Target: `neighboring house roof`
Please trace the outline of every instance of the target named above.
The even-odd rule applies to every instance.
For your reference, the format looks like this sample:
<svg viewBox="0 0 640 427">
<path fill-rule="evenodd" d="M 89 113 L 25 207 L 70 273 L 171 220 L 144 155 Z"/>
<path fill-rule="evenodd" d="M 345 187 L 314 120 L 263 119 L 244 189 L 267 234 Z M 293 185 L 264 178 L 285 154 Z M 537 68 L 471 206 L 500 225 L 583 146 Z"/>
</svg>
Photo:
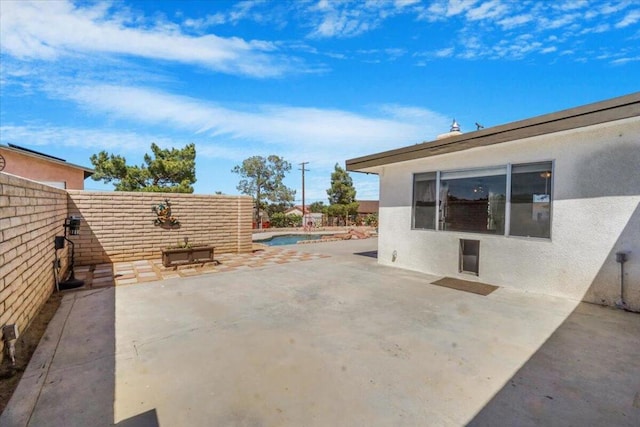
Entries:
<svg viewBox="0 0 640 427">
<path fill-rule="evenodd" d="M 297 205 L 293 207 L 288 209 L 284 212 L 285 214 L 286 215 L 298 212 L 299 213 L 301 214 L 303 212 L 302 207 L 303 206 Z M 305 213 L 309 215 L 310 211 L 308 206 L 305 206 Z"/>
<path fill-rule="evenodd" d="M 43 160 L 73 168 L 82 170 L 84 173 L 84 179 L 88 178 L 96 172 L 92 169 L 88 168 L 67 162 L 66 160 L 36 151 L 9 143 L 8 145 L 0 144 L 0 147 L 6 150 L 15 152 L 20 154 L 37 158 Z"/>
<path fill-rule="evenodd" d="M 377 200 L 358 200 L 357 203 L 359 203 L 358 209 L 357 213 L 361 214 L 378 213 L 379 207 L 379 201 Z"/>
<path fill-rule="evenodd" d="M 603 101 L 510 123 L 450 137 L 440 140 L 432 141 L 352 159 L 346 160 L 346 169 L 350 171 L 363 171 L 369 168 L 405 161 L 412 160 L 517 140 L 547 134 L 569 130 L 627 118 L 640 116 L 640 91 L 631 94 Z"/>
</svg>

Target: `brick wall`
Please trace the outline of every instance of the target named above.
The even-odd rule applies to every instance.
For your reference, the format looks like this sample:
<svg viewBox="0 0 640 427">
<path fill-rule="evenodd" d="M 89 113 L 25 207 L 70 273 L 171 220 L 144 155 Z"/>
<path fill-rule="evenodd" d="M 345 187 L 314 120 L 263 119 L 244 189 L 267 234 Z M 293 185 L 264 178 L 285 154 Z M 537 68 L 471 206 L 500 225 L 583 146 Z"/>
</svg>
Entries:
<svg viewBox="0 0 640 427">
<path fill-rule="evenodd" d="M 0 326 L 16 323 L 21 333 L 25 331 L 41 307 L 55 289 L 54 264 L 55 255 L 54 236 L 64 234 L 63 222 L 69 214 L 82 217 L 80 235 L 68 237 L 75 242 L 76 265 L 145 259 L 159 259 L 162 248 L 175 245 L 186 236 L 192 244 L 213 244 L 217 253 L 249 252 L 252 246 L 251 237 L 252 201 L 250 197 L 240 196 L 113 192 L 87 192 L 76 190 L 64 191 L 5 173 L 0 171 Z M 179 228 L 167 229 L 153 225 L 156 214 L 150 209 L 167 198 L 172 202 L 172 214 L 182 222 Z M 61 278 L 66 270 L 68 245 L 57 253 L 62 260 Z M 0 339 L 0 363 L 4 355 L 4 342 Z"/>
<path fill-rule="evenodd" d="M 67 195 L 64 190 L 60 190 L 0 172 L 0 329 L 3 325 L 16 323 L 21 334 L 26 329 L 41 307 L 51 294 L 55 287 L 53 264 L 54 260 L 54 236 L 63 234 L 64 230 L 62 226 L 67 215 Z M 1 360 L 4 356 L 4 342 L 0 342 Z"/>
<path fill-rule="evenodd" d="M 110 192 L 93 192 L 69 190 L 69 215 L 81 216 L 82 221 L 79 235 L 71 237 L 76 244 L 76 265 L 160 258 L 162 249 L 169 246 L 174 246 L 186 236 L 191 244 L 210 244 L 216 247 L 216 253 L 250 252 L 251 248 L 251 234 L 252 198 L 243 196 L 178 194 L 168 193 Z M 151 211 L 153 206 L 163 202 L 166 197 L 171 203 L 172 215 L 180 221 L 180 227 L 169 229 L 153 225 L 157 215 Z"/>
</svg>

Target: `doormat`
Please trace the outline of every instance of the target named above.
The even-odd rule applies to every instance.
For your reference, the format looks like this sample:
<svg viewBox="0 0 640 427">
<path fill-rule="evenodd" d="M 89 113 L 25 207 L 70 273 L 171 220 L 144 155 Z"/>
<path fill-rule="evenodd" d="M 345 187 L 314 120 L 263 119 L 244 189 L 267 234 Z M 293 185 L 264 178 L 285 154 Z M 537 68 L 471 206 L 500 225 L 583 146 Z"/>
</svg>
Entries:
<svg viewBox="0 0 640 427">
<path fill-rule="evenodd" d="M 448 277 L 445 277 L 431 283 L 435 285 L 468 292 L 485 296 L 488 295 L 500 287 L 483 283 L 475 282 Z"/>
</svg>

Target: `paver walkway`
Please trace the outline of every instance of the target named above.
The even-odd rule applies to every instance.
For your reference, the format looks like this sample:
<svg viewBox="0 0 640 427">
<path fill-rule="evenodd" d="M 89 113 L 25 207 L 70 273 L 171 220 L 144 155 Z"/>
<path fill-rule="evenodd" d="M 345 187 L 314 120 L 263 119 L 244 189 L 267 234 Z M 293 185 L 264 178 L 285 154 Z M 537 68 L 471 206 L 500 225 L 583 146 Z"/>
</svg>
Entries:
<svg viewBox="0 0 640 427">
<path fill-rule="evenodd" d="M 331 256 L 325 254 L 301 252 L 292 249 L 274 248 L 269 247 L 249 253 L 215 255 L 216 262 L 167 268 L 163 266 L 161 259 L 111 263 L 75 267 L 75 277 L 85 281 L 85 289 L 92 289 L 149 282 L 180 277 L 189 277 L 203 274 L 218 273 L 263 267 L 267 266 L 325 258 Z"/>
</svg>

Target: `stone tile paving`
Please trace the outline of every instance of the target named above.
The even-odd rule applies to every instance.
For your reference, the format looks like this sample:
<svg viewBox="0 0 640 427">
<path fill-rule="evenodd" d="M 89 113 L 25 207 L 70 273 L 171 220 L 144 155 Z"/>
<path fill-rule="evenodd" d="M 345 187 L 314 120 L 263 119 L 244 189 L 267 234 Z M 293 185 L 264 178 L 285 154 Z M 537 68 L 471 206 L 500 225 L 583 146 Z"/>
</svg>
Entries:
<svg viewBox="0 0 640 427">
<path fill-rule="evenodd" d="M 330 257 L 329 255 L 314 253 L 302 253 L 291 249 L 271 248 L 241 254 L 221 254 L 216 256 L 216 262 L 184 266 L 173 268 L 167 268 L 163 266 L 161 260 L 144 260 L 129 262 L 120 262 L 112 264 L 101 264 L 89 266 L 75 267 L 75 275 L 77 279 L 84 280 L 86 288 L 99 288 L 148 282 L 180 277 L 189 277 L 204 274 L 220 273 L 232 271 L 239 271 L 288 263 L 311 260 Z"/>
</svg>

